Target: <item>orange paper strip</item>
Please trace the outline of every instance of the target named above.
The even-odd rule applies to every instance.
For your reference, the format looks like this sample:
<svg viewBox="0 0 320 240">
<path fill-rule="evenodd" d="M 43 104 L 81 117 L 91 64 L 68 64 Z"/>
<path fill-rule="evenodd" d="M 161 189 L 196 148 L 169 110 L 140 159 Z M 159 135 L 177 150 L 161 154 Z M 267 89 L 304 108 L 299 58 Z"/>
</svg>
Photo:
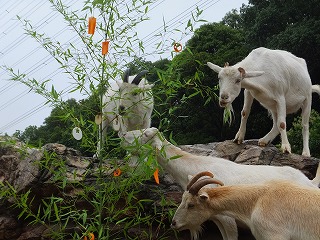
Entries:
<svg viewBox="0 0 320 240">
<path fill-rule="evenodd" d="M 159 169 L 157 168 L 154 173 L 154 175 L 153 173 L 155 181 L 158 185 L 160 183 L 159 178 Z"/>
<path fill-rule="evenodd" d="M 102 54 L 104 55 L 108 53 L 109 47 L 109 41 L 105 41 L 103 42 L 102 43 Z"/>
<path fill-rule="evenodd" d="M 93 35 L 95 31 L 96 23 L 96 18 L 94 17 L 89 17 L 88 32 L 88 34 L 92 34 Z"/>
</svg>

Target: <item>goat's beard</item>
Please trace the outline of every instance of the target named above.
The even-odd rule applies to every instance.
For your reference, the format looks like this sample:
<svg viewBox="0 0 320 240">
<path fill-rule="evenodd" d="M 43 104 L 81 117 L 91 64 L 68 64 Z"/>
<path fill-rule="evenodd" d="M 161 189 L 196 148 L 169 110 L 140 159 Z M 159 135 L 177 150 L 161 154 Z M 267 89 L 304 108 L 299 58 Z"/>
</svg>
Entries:
<svg viewBox="0 0 320 240">
<path fill-rule="evenodd" d="M 201 225 L 199 225 L 192 229 L 188 229 L 190 230 L 191 238 L 193 240 L 198 240 L 201 233 L 203 229 Z"/>
</svg>

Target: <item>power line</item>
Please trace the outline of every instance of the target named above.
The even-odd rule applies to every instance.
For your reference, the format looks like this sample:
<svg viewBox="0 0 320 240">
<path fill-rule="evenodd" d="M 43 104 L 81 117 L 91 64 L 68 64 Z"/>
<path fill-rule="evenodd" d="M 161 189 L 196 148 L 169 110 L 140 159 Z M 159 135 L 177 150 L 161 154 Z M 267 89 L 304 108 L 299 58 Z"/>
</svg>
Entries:
<svg viewBox="0 0 320 240">
<path fill-rule="evenodd" d="M 8 107 L 21 98 L 29 93 L 29 90 L 26 90 L 18 94 L 9 100 L 5 103 L 0 106 L 0 111 Z M 31 67 L 28 70 L 30 71 L 26 72 L 26 75 L 30 75 L 32 73 L 36 71 L 38 71 L 45 66 L 43 62 L 48 60 L 52 57 L 49 55 L 38 61 L 39 65 L 35 65 Z M 62 72 L 64 71 L 58 68 L 56 70 L 45 77 L 40 81 L 40 84 L 47 79 L 49 79 Z M 10 89 L 19 84 L 19 82 L 14 82 L 9 86 L 8 86 L 0 92 L 0 94 L 4 92 L 6 90 Z M 78 39 L 74 41 L 73 44 L 75 44 L 79 41 Z M 54 60 L 50 60 L 49 62 L 53 61 Z M 70 41 L 74 38 L 76 37 L 73 37 Z"/>
<path fill-rule="evenodd" d="M 35 12 L 47 2 L 45 1 L 43 1 L 41 5 L 39 4 L 35 5 L 39 7 L 32 7 L 25 15 L 29 13 L 31 14 Z M 8 31 L 6 30 L 14 29 L 18 24 L 19 26 L 19 21 L 16 21 L 16 22 L 8 26 L 3 32 L 5 33 Z M 20 12 L 21 13 L 24 10 L 27 8 L 22 8 L 24 9 L 20 11 L 17 15 L 18 17 Z M 16 20 L 18 20 L 17 18 Z M 0 38 L 1 40 L 1 36 Z M 21 17 L 22 19 L 22 16 Z"/>
<path fill-rule="evenodd" d="M 13 121 L 16 123 L 18 121 Z M 29 117 L 29 114 L 28 115 Z M 23 118 L 24 118 L 24 117 L 23 116 Z"/>
<path fill-rule="evenodd" d="M 10 12 L 10 11 L 16 8 L 23 2 L 21 1 L 15 1 L 14 3 L 10 5 L 6 10 L 5 8 L 5 11 L 8 15 Z M 0 17 L 0 21 L 3 22 L 3 21 L 2 19 L 6 18 L 6 14 L 1 14 L 2 17 Z"/>
<path fill-rule="evenodd" d="M 37 112 L 41 110 L 39 106 L 39 105 L 35 107 L 33 111 L 31 110 L 19 117 L 9 123 L 1 128 L 0 127 L 0 131 L 2 131 L 7 128 L 10 127 L 10 128 L 16 124 L 19 123 L 29 117 L 30 117 Z M 185 15 L 182 15 L 179 19 L 175 18 L 171 19 L 168 23 L 168 27 L 169 27 L 173 26 L 176 22 L 183 21 L 181 20 L 185 18 Z M 159 28 L 150 33 L 145 37 L 142 39 L 148 39 L 145 41 L 152 41 L 152 39 L 156 39 L 156 36 L 148 37 L 153 34 L 160 30 L 161 33 L 162 27 L 159 27 Z M 188 11 L 191 7 L 189 8 L 178 15 L 179 16 L 184 13 Z M 153 9 L 160 5 L 160 3 L 158 3 Z M 35 71 L 37 69 L 35 68 L 31 71 Z M 209 2 L 208 0 L 204 3 L 208 3 Z M 210 5 L 212 5 L 216 3 L 215 1 L 214 3 Z M 181 26 L 184 23 L 180 23 Z M 45 105 L 41 105 L 43 108 L 44 106 Z M 193 5 L 193 6 L 194 7 L 196 4 Z M 151 44 L 149 43 L 150 44 L 146 46 L 148 46 Z M 164 0 L 161 2 L 162 3 Z"/>
<path fill-rule="evenodd" d="M 22 42 L 27 38 L 28 38 L 28 35 L 24 34 L 20 34 L 23 36 L 19 38 L 19 37 L 8 45 L 3 48 L 2 49 L 0 57 L 0 59 L 5 56 L 11 51 L 15 48 L 14 47 L 18 45 Z M 52 13 L 54 14 L 50 14 L 38 21 L 36 24 L 39 24 L 33 29 L 38 30 L 42 29 L 45 25 L 46 24 L 48 24 L 48 22 L 54 20 L 52 19 L 56 19 L 59 14 L 56 12 Z M 71 4 L 77 0 L 71 0 L 70 3 Z M 64 28 L 67 29 L 67 27 Z"/>
</svg>

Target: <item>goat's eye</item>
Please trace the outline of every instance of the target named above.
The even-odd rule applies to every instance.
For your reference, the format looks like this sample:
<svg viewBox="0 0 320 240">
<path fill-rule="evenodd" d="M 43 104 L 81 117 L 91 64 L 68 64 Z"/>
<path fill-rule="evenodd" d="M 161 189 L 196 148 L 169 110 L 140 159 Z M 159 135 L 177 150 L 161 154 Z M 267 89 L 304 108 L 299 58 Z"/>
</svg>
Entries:
<svg viewBox="0 0 320 240">
<path fill-rule="evenodd" d="M 187 207 L 188 207 L 188 209 L 194 208 L 195 205 L 193 203 L 189 203 Z"/>
<path fill-rule="evenodd" d="M 235 81 L 236 84 L 240 83 L 241 79 L 236 79 L 236 83 Z"/>
</svg>

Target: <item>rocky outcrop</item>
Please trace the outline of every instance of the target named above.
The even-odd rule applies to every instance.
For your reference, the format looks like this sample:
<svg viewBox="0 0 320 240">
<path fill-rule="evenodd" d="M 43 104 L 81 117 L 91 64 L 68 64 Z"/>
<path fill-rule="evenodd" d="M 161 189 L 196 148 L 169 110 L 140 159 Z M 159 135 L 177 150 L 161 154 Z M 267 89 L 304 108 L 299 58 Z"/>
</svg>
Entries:
<svg viewBox="0 0 320 240">
<path fill-rule="evenodd" d="M 21 143 L 14 143 L 3 140 L 0 144 L 0 188 L 10 184 L 18 193 L 24 193 L 31 189 L 36 201 L 48 196 L 71 197 L 81 190 L 72 187 L 63 189 L 63 195 L 60 190 L 55 184 L 55 180 L 63 178 L 67 183 L 82 182 L 89 185 L 94 183 L 99 163 L 101 168 L 101 163 L 107 177 L 115 170 L 107 163 L 102 163 L 92 158 L 81 156 L 80 152 L 60 144 L 47 144 L 42 149 L 29 148 Z M 188 145 L 180 146 L 183 150 L 191 152 L 198 155 L 210 155 L 222 157 L 243 164 L 289 165 L 303 171 L 309 178 L 313 178 L 316 172 L 319 160 L 315 158 L 309 158 L 294 154 L 283 154 L 277 148 L 272 145 L 264 148 L 257 146 L 257 141 L 248 141 L 243 144 L 238 145 L 229 140 L 224 142 L 204 144 Z M 17 217 L 19 213 L 18 209 L 13 207 L 14 199 L 10 197 L 0 195 L 0 240 L 14 239 L 21 240 L 28 240 L 45 239 L 46 227 L 39 225 L 29 225 L 27 220 Z M 141 184 L 141 197 L 153 200 L 146 203 L 145 209 L 150 214 L 154 214 L 156 209 L 163 211 L 176 208 L 176 204 L 180 202 L 182 191 L 180 187 L 173 181 L 171 177 L 164 173 L 160 179 L 160 185 L 155 184 L 153 180 L 147 181 Z M 216 235 L 216 239 L 222 239 L 216 228 L 211 226 L 212 230 L 205 233 L 202 239 L 209 239 Z M 144 231 L 140 229 L 131 229 L 127 232 L 137 236 Z M 182 232 L 178 235 L 180 239 L 189 239 L 189 233 Z M 83 209 L 87 207 L 86 203 L 78 202 L 79 208 Z M 64 171 L 57 173 L 56 168 L 59 166 L 63 166 Z M 163 195 L 169 204 L 164 207 L 162 201 Z M 241 238 L 241 233 L 239 239 L 251 239 L 245 232 L 245 237 Z M 161 218 L 161 221 L 167 221 L 169 229 L 169 221 Z M 60 178 L 57 174 L 63 174 Z"/>
<path fill-rule="evenodd" d="M 199 155 L 207 155 L 222 157 L 241 164 L 261 165 L 290 166 L 300 170 L 307 176 L 311 179 L 315 176 L 317 168 L 319 161 L 319 159 L 311 157 L 306 157 L 296 154 L 291 154 L 283 153 L 277 148 L 271 144 L 266 147 L 260 147 L 257 140 L 250 140 L 238 145 L 231 141 L 218 142 L 214 143 L 202 144 L 188 145 L 180 146 L 183 150 Z"/>
</svg>

